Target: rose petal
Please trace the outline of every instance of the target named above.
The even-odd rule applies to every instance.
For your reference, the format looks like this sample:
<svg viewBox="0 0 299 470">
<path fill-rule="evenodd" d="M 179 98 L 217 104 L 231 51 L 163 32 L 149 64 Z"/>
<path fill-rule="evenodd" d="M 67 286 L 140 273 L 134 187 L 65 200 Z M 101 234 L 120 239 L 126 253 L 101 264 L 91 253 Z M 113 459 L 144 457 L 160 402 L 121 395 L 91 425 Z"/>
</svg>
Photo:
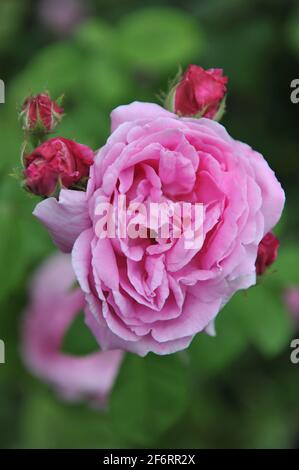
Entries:
<svg viewBox="0 0 299 470">
<path fill-rule="evenodd" d="M 123 123 L 130 121 L 134 121 L 140 119 L 152 119 L 161 116 L 165 116 L 174 117 L 175 115 L 169 112 L 165 109 L 157 104 L 152 103 L 140 102 L 136 101 L 128 105 L 123 105 L 118 107 L 112 111 L 111 116 L 111 128 L 112 132 Z"/>
<path fill-rule="evenodd" d="M 70 190 L 61 190 L 59 201 L 54 198 L 49 198 L 39 203 L 35 208 L 33 214 L 47 227 L 54 242 L 63 252 L 70 252 L 76 239 L 80 234 L 80 233 L 92 225 L 89 218 L 86 196 L 86 193 L 82 191 Z"/>
</svg>

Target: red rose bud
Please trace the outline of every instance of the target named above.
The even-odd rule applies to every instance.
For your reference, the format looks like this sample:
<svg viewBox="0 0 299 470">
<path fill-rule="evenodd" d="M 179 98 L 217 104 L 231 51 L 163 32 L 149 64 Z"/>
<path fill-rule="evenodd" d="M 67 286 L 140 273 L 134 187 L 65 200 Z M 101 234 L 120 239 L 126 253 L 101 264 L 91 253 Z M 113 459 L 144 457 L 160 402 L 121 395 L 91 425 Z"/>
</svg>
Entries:
<svg viewBox="0 0 299 470">
<path fill-rule="evenodd" d="M 24 169 L 25 185 L 29 192 L 42 196 L 48 196 L 55 195 L 56 191 L 62 187 L 69 188 L 84 182 L 84 180 L 89 174 L 89 168 L 94 159 L 94 153 L 89 147 L 64 138 L 53 138 L 45 142 L 38 147 L 30 154 L 24 157 L 25 171 Z"/>
<path fill-rule="evenodd" d="M 264 237 L 259 244 L 257 257 L 256 262 L 256 273 L 261 276 L 265 271 L 268 266 L 269 266 L 276 260 L 280 243 L 273 233 L 269 232 Z"/>
<path fill-rule="evenodd" d="M 178 84 L 173 88 L 167 101 L 171 105 L 167 107 L 172 111 L 181 116 L 204 117 L 216 120 L 220 120 L 224 112 L 225 102 L 225 97 L 227 89 L 226 86 L 228 79 L 223 73 L 223 69 L 211 69 L 205 70 L 201 67 L 196 65 L 190 65 Z"/>
<path fill-rule="evenodd" d="M 21 109 L 20 117 L 24 130 L 33 133 L 51 133 L 61 121 L 63 114 L 63 109 L 54 101 L 50 97 L 48 93 L 44 93 L 36 96 L 31 96 L 25 99 Z"/>
</svg>

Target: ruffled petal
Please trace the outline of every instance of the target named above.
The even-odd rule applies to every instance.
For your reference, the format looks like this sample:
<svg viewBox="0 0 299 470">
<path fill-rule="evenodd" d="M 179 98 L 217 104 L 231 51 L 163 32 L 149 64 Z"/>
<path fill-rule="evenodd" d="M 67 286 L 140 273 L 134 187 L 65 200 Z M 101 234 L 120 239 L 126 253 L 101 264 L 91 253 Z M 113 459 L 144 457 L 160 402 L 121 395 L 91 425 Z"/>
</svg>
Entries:
<svg viewBox="0 0 299 470">
<path fill-rule="evenodd" d="M 111 114 L 111 128 L 112 132 L 116 129 L 122 124 L 129 121 L 133 121 L 143 119 L 152 119 L 163 116 L 175 117 L 175 115 L 171 113 L 157 104 L 151 103 L 141 102 L 135 101 L 128 105 L 122 105 L 114 109 Z"/>
<path fill-rule="evenodd" d="M 62 190 L 60 193 L 59 202 L 54 198 L 49 198 L 39 203 L 35 208 L 33 213 L 45 226 L 49 231 L 54 243 L 64 252 L 70 252 L 76 239 L 80 234 L 80 233 L 92 225 L 89 217 L 87 204 L 86 193 L 82 191 L 70 190 Z"/>
</svg>

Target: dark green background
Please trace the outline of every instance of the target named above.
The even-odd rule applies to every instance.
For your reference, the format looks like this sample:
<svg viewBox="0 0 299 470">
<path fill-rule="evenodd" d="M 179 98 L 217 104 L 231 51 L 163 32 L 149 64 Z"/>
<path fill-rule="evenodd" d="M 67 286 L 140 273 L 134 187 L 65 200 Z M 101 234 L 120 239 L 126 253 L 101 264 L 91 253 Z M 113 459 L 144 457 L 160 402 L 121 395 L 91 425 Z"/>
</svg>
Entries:
<svg viewBox="0 0 299 470">
<path fill-rule="evenodd" d="M 216 447 L 296 447 L 299 443 L 299 367 L 290 363 L 290 340 L 299 335 L 283 303 L 283 293 L 289 284 L 299 284 L 298 203 L 298 174 L 299 106 L 290 102 L 290 81 L 299 77 L 299 3 L 286 0 L 178 0 L 174 1 L 96 0 L 82 2 L 89 8 L 89 17 L 69 34 L 62 37 L 42 23 L 38 15 L 38 1 L 0 0 L 0 78 L 6 82 L 6 103 L 0 107 L 0 338 L 5 341 L 7 363 L 0 366 L 0 447 Z M 209 67 L 223 67 L 229 78 L 227 110 L 223 123 L 234 137 L 245 141 L 264 154 L 286 190 L 287 202 L 283 218 L 276 232 L 281 241 L 279 260 L 250 292 L 237 294 L 219 316 L 216 325 L 218 333 L 216 339 L 199 334 L 188 350 L 168 357 L 150 355 L 144 359 L 128 354 L 110 400 L 109 410 L 100 413 L 83 405 L 68 405 L 59 401 L 51 390 L 29 374 L 23 367 L 20 356 L 20 321 L 26 301 L 26 290 L 32 271 L 53 249 L 47 233 L 30 214 L 37 200 L 22 191 L 18 180 L 9 175 L 17 172 L 22 136 L 16 116 L 16 107 L 30 91 L 39 92 L 47 88 L 55 97 L 65 92 L 66 116 L 58 133 L 96 148 L 103 144 L 109 133 L 109 112 L 117 105 L 136 100 L 158 101 L 161 92 L 167 89 L 168 80 L 176 74 L 179 65 L 186 66 L 190 62 Z M 94 349 L 94 343 L 80 318 L 66 339 L 65 350 L 81 353 Z"/>
</svg>

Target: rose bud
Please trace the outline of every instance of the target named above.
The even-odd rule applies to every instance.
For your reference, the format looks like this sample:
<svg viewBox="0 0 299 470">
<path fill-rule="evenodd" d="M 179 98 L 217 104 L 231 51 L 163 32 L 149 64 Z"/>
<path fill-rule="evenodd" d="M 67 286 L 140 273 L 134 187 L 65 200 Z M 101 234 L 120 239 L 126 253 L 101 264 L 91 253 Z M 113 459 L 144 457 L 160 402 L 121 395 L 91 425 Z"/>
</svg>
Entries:
<svg viewBox="0 0 299 470">
<path fill-rule="evenodd" d="M 167 108 L 181 116 L 204 117 L 216 120 L 220 120 L 224 112 L 225 103 L 226 87 L 228 79 L 223 73 L 223 69 L 211 69 L 205 70 L 201 67 L 196 65 L 190 65 L 178 84 L 173 88 L 167 100 L 168 103 Z"/>
<path fill-rule="evenodd" d="M 22 106 L 20 117 L 22 124 L 23 130 L 33 133 L 41 134 L 53 132 L 56 127 L 61 121 L 63 114 L 63 110 L 56 102 L 51 99 L 48 93 L 43 93 L 36 96 L 30 96 L 26 98 Z"/>
<path fill-rule="evenodd" d="M 265 272 L 266 268 L 273 264 L 277 257 L 279 247 L 280 243 L 273 233 L 268 232 L 264 237 L 259 244 L 258 248 L 258 252 L 256 262 L 256 274 L 261 275 Z"/>
<path fill-rule="evenodd" d="M 55 192 L 62 187 L 69 188 L 84 182 L 89 173 L 89 166 L 93 163 L 94 153 L 89 147 L 61 137 L 57 138 L 53 138 L 45 142 L 38 147 L 30 154 L 24 157 L 24 167 L 25 187 L 31 192 L 37 195 L 44 196 L 48 196 L 55 195 Z"/>
</svg>

